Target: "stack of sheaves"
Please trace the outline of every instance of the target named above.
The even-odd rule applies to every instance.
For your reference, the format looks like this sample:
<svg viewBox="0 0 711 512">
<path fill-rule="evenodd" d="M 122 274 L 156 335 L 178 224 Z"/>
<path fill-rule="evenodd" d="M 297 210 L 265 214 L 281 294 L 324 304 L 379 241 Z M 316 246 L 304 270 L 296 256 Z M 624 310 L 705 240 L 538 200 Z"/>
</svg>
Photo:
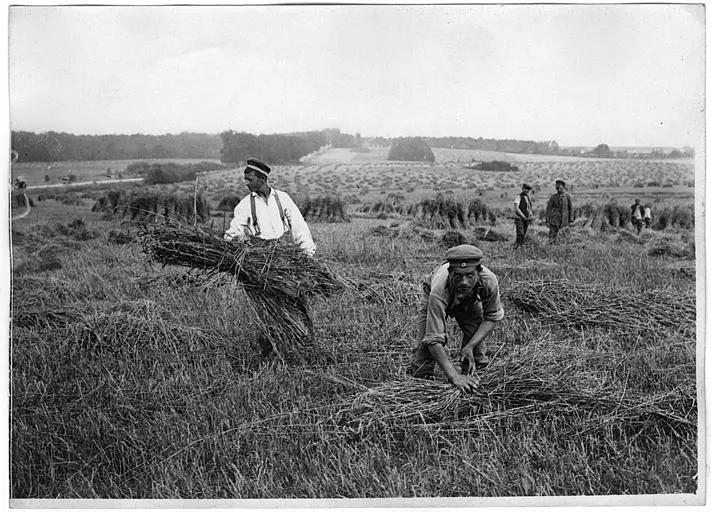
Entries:
<svg viewBox="0 0 711 512">
<path fill-rule="evenodd" d="M 269 240 L 255 239 L 243 242 L 227 242 L 218 234 L 200 228 L 174 222 L 146 227 L 140 237 L 144 253 L 153 261 L 167 265 L 180 265 L 203 271 L 210 277 L 222 272 L 233 275 L 244 288 L 265 335 L 276 348 L 303 348 L 313 342 L 309 300 L 317 295 L 325 297 L 343 288 L 343 282 L 318 260 L 308 256 L 293 242 L 285 239 Z"/>
</svg>

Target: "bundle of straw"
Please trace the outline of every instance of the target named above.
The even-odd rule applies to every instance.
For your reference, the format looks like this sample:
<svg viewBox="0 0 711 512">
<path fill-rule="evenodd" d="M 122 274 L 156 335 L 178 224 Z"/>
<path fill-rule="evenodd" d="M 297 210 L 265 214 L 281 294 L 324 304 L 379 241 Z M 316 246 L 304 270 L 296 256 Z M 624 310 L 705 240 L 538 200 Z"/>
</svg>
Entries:
<svg viewBox="0 0 711 512">
<path fill-rule="evenodd" d="M 524 356 L 520 362 L 513 358 L 496 360 L 481 374 L 476 391 L 465 395 L 448 383 L 424 379 L 408 378 L 385 383 L 347 398 L 331 419 L 339 425 L 362 432 L 367 429 L 382 427 L 393 430 L 421 427 L 443 430 L 471 430 L 479 428 L 486 421 L 535 415 L 571 415 L 586 422 L 586 428 L 594 429 L 602 425 L 615 425 L 636 430 L 636 432 L 662 430 L 675 437 L 686 439 L 694 435 L 696 428 L 696 397 L 692 388 L 679 388 L 665 394 L 638 396 L 594 380 L 585 383 L 579 373 L 575 374 L 567 362 L 548 369 L 530 356 Z"/>
<path fill-rule="evenodd" d="M 514 282 L 505 290 L 505 296 L 519 308 L 534 315 L 547 322 L 575 327 L 598 326 L 613 329 L 656 329 L 661 327 L 686 334 L 693 334 L 695 326 L 695 296 L 693 291 L 683 291 L 662 289 L 648 290 L 643 292 L 622 288 L 614 288 L 599 284 L 589 284 L 575 283 L 565 279 Z"/>
<path fill-rule="evenodd" d="M 151 260 L 166 265 L 180 265 L 203 271 L 210 277 L 223 273 L 232 275 L 241 283 L 259 320 L 260 326 L 274 347 L 289 345 L 307 346 L 313 341 L 312 322 L 308 305 L 308 299 L 315 296 L 327 296 L 343 288 L 343 281 L 317 260 L 308 256 L 294 243 L 285 239 L 265 240 L 257 239 L 241 242 L 227 242 L 219 235 L 201 228 L 176 222 L 145 227 L 140 237 L 143 250 Z"/>
</svg>

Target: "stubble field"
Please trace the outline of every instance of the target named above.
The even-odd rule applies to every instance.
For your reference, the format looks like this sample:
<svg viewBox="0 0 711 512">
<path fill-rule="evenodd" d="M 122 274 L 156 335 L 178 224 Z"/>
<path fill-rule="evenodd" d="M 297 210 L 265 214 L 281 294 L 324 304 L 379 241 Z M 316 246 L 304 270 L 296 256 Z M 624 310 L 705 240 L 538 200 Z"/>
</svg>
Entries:
<svg viewBox="0 0 711 512">
<path fill-rule="evenodd" d="M 406 216 L 356 214 L 360 206 L 388 198 L 406 202 L 441 194 L 508 209 L 521 180 L 540 186 L 539 210 L 554 178 L 564 176 L 573 186 L 574 199 L 603 192 L 627 205 L 639 193 L 643 201 L 693 204 L 692 170 L 688 163 L 620 161 L 521 162 L 521 172 L 513 176 L 466 170 L 452 159 L 433 165 L 352 160 L 332 153 L 320 161 L 274 169 L 274 186 L 297 197 L 336 194 L 350 198 L 351 223 L 309 223 L 318 247 L 317 257 L 351 283 L 342 293 L 313 303 L 316 346 L 288 361 L 260 361 L 255 318 L 239 286 L 228 278 L 208 280 L 184 269 L 149 265 L 135 238 L 140 227 L 90 210 L 99 191 L 86 189 L 39 200 L 28 216 L 12 224 L 13 263 L 11 473 L 13 498 L 357 498 L 695 494 L 698 485 L 695 315 L 678 309 L 679 302 L 695 310 L 695 231 L 674 226 L 637 237 L 622 229 L 604 232 L 576 226 L 563 233 L 561 243 L 547 245 L 545 226 L 533 224 L 526 247 L 513 250 L 513 223 L 502 214 L 495 226 L 467 225 L 457 235 L 483 248 L 486 265 L 498 275 L 506 314 L 488 340 L 491 365 L 506 393 L 490 388 L 485 408 L 433 415 L 415 397 L 398 413 L 376 408 L 366 416 L 351 413 L 381 385 L 404 380 L 422 279 L 441 261 L 449 239 L 443 229 L 427 229 Z M 245 192 L 235 172 L 218 172 L 200 177 L 200 185 L 213 208 L 222 196 Z M 567 303 L 536 310 L 524 297 L 550 286 Z M 656 301 L 637 322 L 621 299 Z M 450 320 L 448 349 L 455 358 L 461 334 Z M 509 236 L 509 241 L 483 239 L 481 227 Z M 193 191 L 191 183 L 164 187 L 166 191 Z M 223 217 L 214 217 L 204 225 L 220 231 Z M 673 187 L 647 187 L 662 176 Z M 517 403 L 525 389 L 529 406 Z"/>
</svg>

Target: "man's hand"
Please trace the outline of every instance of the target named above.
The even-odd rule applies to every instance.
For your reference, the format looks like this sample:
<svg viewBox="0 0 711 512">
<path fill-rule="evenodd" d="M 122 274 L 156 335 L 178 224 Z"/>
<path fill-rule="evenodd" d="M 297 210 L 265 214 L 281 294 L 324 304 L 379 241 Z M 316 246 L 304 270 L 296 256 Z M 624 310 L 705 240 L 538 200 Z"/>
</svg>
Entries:
<svg viewBox="0 0 711 512">
<path fill-rule="evenodd" d="M 475 372 L 475 362 L 473 353 L 473 349 L 469 347 L 463 347 L 460 352 L 460 360 L 462 371 L 465 375 L 473 375 Z"/>
<path fill-rule="evenodd" d="M 474 392 L 477 389 L 479 381 L 477 377 L 458 374 L 449 379 L 453 386 L 463 392 L 468 393 Z"/>
</svg>

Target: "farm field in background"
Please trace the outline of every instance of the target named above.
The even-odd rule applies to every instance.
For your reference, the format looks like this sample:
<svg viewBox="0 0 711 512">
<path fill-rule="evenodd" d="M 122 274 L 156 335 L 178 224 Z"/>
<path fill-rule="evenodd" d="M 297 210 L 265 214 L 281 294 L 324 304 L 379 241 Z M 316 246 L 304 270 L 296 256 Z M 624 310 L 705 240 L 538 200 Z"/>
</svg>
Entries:
<svg viewBox="0 0 711 512">
<path fill-rule="evenodd" d="M 298 196 L 339 195 L 352 205 L 385 200 L 399 195 L 405 200 L 420 200 L 438 192 L 458 198 L 478 197 L 494 207 L 508 207 L 520 188 L 521 183 L 526 182 L 535 187 L 534 198 L 543 204 L 554 190 L 553 182 L 558 178 L 566 179 L 576 201 L 619 199 L 624 204 L 638 197 L 643 202 L 685 203 L 693 200 L 694 188 L 694 174 L 693 161 L 655 161 L 550 157 L 546 160 L 527 160 L 532 155 L 514 155 L 502 153 L 461 150 L 444 150 L 433 148 L 437 160 L 434 164 L 413 162 L 389 162 L 385 160 L 359 161 L 352 159 L 357 153 L 347 149 L 332 149 L 299 166 L 276 166 L 270 179 L 276 187 Z M 240 171 L 217 171 L 201 178 L 211 191 L 244 191 Z M 472 155 L 487 160 L 514 160 L 521 171 L 515 172 L 479 171 L 465 168 L 463 164 L 471 161 Z M 451 155 L 464 154 L 461 164 Z"/>
<path fill-rule="evenodd" d="M 260 363 L 256 321 L 240 287 L 228 279 L 210 279 L 182 268 L 148 264 L 136 237 L 141 229 L 129 214 L 95 209 L 97 200 L 118 188 L 98 185 L 30 195 L 35 203 L 28 216 L 12 223 L 13 280 L 11 493 L 16 498 L 347 498 L 628 495 L 695 493 L 698 483 L 695 324 L 688 314 L 672 313 L 671 324 L 663 316 L 681 303 L 691 310 L 696 286 L 694 230 L 673 226 L 635 236 L 627 229 L 576 225 L 562 234 L 561 244 L 546 244 L 546 226 L 534 221 L 525 247 L 513 250 L 513 221 L 500 214 L 495 226 L 476 219 L 456 230 L 423 227 L 420 219 L 394 214 L 355 213 L 366 204 L 428 200 L 438 194 L 508 210 L 522 180 L 540 187 L 535 204 L 540 210 L 561 174 L 572 184 L 574 202 L 617 200 L 626 207 L 637 197 L 657 205 L 693 207 L 693 167 L 689 162 L 516 160 L 520 173 L 473 172 L 452 159 L 434 164 L 359 160 L 353 151 L 331 150 L 300 166 L 275 166 L 270 181 L 296 198 L 335 194 L 346 199 L 352 218 L 344 223 L 309 222 L 320 259 L 350 283 L 343 293 L 313 303 L 316 346 L 299 361 Z M 388 413 L 389 394 L 364 393 L 404 380 L 423 279 L 440 261 L 452 240 L 473 242 L 484 250 L 485 264 L 498 275 L 506 316 L 487 341 L 493 367 L 504 381 L 482 380 L 510 397 L 526 392 L 527 386 L 548 386 L 554 403 L 514 414 L 515 404 L 490 403 L 479 413 L 441 409 L 425 422 L 416 417 L 417 402 Z M 240 169 L 201 174 L 198 189 L 213 212 L 222 198 L 246 194 Z M 664 320 L 620 318 L 610 301 L 642 296 L 656 299 L 639 314 L 659 311 Z M 192 197 L 194 182 L 149 187 L 122 185 L 125 194 Z M 586 325 L 566 307 L 547 311 L 542 291 L 550 287 L 582 308 L 587 296 Z M 229 208 L 200 223 L 219 232 L 230 217 Z M 462 333 L 450 321 L 448 350 L 454 359 Z M 647 186 L 661 177 L 674 186 Z"/>
<path fill-rule="evenodd" d="M 160 163 L 173 162 L 181 164 L 196 163 L 207 161 L 215 162 L 220 160 L 202 159 L 134 159 L 130 160 L 71 161 L 63 162 L 40 162 L 14 163 L 11 167 L 11 179 L 24 175 L 28 186 L 40 186 L 46 184 L 54 184 L 59 183 L 62 177 L 73 174 L 78 182 L 104 181 L 108 173 L 115 178 L 118 172 L 122 173 L 124 178 L 128 177 L 124 171 L 129 164 L 139 161 L 143 161 L 151 163 Z M 50 176 L 50 182 L 45 181 L 46 174 Z"/>
</svg>

